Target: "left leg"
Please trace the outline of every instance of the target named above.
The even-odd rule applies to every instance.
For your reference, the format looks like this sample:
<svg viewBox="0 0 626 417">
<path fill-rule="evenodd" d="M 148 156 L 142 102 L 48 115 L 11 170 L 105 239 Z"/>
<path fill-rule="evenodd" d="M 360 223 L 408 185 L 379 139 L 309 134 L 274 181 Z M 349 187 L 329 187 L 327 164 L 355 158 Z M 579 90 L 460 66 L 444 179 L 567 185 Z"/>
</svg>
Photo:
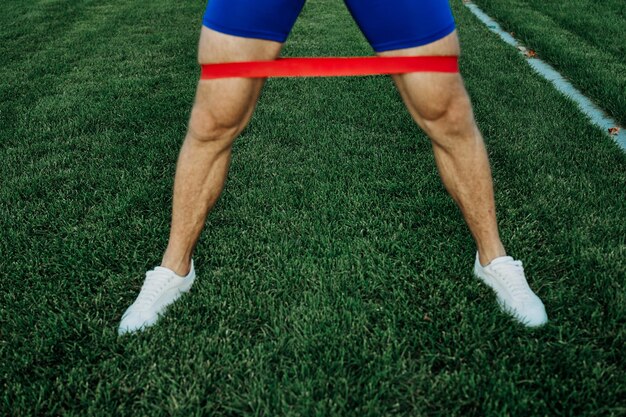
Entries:
<svg viewBox="0 0 626 417">
<path fill-rule="evenodd" d="M 502 307 L 528 327 L 542 326 L 548 320 L 543 303 L 528 286 L 521 262 L 507 256 L 500 240 L 497 226 L 491 172 L 483 140 L 474 120 L 472 108 L 460 74 L 438 73 L 410 73 L 394 76 L 394 80 L 407 107 L 414 119 L 429 136 L 432 142 L 436 162 L 445 187 L 459 206 L 478 247 L 478 256 L 474 268 L 475 275 L 494 290 Z M 426 45 L 378 53 L 383 56 L 458 55 L 460 50 L 456 31 L 438 40 Z"/>
<path fill-rule="evenodd" d="M 410 73 L 392 76 L 407 107 L 414 119 L 431 139 L 437 165 L 445 187 L 459 206 L 478 247 L 480 262 L 485 265 L 495 258 L 506 255 L 499 237 L 496 219 L 491 173 L 487 156 L 481 135 L 474 121 L 471 105 L 460 75 L 447 73 Z M 455 29 L 455 23 L 447 0 L 345 0 L 346 5 L 369 42 L 380 56 L 459 55 L 460 49 Z"/>
<path fill-rule="evenodd" d="M 474 120 L 471 104 L 459 73 L 410 73 L 393 76 L 394 80 L 407 107 L 414 119 L 430 138 L 433 146 L 435 160 L 445 187 L 459 206 L 478 248 L 478 255 L 474 265 L 474 274 L 494 290 L 501 306 L 525 325 L 533 327 L 542 325 L 548 321 L 543 303 L 533 292 L 528 285 L 521 262 L 507 256 L 500 240 L 497 225 L 491 172 L 483 140 Z M 382 56 L 460 55 L 460 48 L 451 11 L 447 0 L 345 0 L 349 9 L 373 48 Z"/>
<path fill-rule="evenodd" d="M 487 265 L 495 258 L 506 255 L 505 250 L 500 240 L 496 219 L 494 197 L 490 167 L 483 140 L 474 120 L 471 104 L 459 73 L 411 73 L 392 76 L 407 107 L 416 122 L 428 135 L 432 142 L 435 159 L 444 185 L 458 205 L 477 245 L 481 265 Z M 456 31 L 439 40 L 426 45 L 378 53 L 382 56 L 458 55 L 460 51 Z"/>
</svg>

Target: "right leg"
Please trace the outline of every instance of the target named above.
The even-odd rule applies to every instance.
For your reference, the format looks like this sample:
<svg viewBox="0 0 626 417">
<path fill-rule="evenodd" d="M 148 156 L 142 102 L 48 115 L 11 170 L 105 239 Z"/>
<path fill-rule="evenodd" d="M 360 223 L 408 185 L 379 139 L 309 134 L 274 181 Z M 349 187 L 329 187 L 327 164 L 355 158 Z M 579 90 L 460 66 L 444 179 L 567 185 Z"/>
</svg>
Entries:
<svg viewBox="0 0 626 417">
<path fill-rule="evenodd" d="M 187 133 L 179 155 L 174 185 L 172 219 L 169 241 L 161 265 L 184 277 L 189 272 L 192 253 L 202 230 L 208 213 L 216 202 L 222 190 L 228 171 L 233 141 L 246 126 L 252 114 L 265 79 L 226 78 L 199 81 Z M 199 46 L 199 64 L 276 59 L 283 44 L 275 41 L 237 37 L 217 32 L 203 26 Z"/>
<path fill-rule="evenodd" d="M 232 142 L 249 122 L 265 79 L 235 78 L 225 78 L 199 81 L 187 133 L 179 155 L 174 183 L 172 221 L 168 245 L 162 259 L 161 266 L 148 271 L 140 292 L 133 303 L 124 313 L 118 330 L 119 334 L 131 333 L 155 324 L 167 307 L 191 288 L 196 277 L 191 258 L 208 213 L 217 200 L 223 188 L 230 161 Z M 277 57 L 303 5 L 305 0 L 209 0 L 204 17 L 199 47 L 199 64 L 272 60 Z"/>
</svg>

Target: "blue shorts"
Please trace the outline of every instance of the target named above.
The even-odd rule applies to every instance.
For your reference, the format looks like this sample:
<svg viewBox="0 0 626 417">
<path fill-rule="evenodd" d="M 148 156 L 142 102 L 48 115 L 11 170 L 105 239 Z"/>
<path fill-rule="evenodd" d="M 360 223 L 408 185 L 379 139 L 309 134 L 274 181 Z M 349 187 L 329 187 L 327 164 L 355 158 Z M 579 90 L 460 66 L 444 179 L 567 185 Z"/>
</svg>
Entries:
<svg viewBox="0 0 626 417">
<path fill-rule="evenodd" d="M 414 47 L 427 44 L 442 38 L 452 32 L 455 28 L 454 20 L 447 0 L 343 0 L 350 12 L 372 47 L 377 52 Z M 209 0 L 203 19 L 203 24 L 216 31 L 237 36 L 285 42 L 306 0 Z"/>
</svg>

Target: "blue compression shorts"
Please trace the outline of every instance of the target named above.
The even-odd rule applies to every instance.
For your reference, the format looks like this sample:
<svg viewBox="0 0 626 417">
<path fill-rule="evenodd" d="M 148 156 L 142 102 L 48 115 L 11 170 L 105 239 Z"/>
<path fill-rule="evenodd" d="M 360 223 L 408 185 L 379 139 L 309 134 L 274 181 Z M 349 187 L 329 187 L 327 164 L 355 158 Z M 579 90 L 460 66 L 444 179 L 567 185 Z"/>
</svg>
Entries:
<svg viewBox="0 0 626 417">
<path fill-rule="evenodd" d="M 372 47 L 377 52 L 414 47 L 427 44 L 442 38 L 455 30 L 455 23 L 447 0 L 343 0 L 350 12 Z M 203 24 L 216 31 L 235 36 L 285 42 L 306 0 L 209 0 L 203 19 Z"/>
</svg>

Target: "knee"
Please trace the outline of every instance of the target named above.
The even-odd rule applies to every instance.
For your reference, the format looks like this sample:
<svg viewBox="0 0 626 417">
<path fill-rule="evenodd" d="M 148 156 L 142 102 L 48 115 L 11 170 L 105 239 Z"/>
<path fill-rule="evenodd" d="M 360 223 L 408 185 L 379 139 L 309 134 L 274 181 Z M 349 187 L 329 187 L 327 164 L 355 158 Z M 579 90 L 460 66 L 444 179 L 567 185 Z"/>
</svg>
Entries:
<svg viewBox="0 0 626 417">
<path fill-rule="evenodd" d="M 470 101 L 466 94 L 458 94 L 447 98 L 442 102 L 433 104 L 429 109 L 421 114 L 421 126 L 424 130 L 434 142 L 439 143 L 453 139 L 459 140 L 468 137 L 473 137 L 475 125 Z"/>
<path fill-rule="evenodd" d="M 243 130 L 244 126 L 240 118 L 227 116 L 208 111 L 198 106 L 194 106 L 191 112 L 188 129 L 187 138 L 196 142 L 205 143 L 222 143 L 227 146 L 230 146 L 238 134 Z"/>
</svg>

